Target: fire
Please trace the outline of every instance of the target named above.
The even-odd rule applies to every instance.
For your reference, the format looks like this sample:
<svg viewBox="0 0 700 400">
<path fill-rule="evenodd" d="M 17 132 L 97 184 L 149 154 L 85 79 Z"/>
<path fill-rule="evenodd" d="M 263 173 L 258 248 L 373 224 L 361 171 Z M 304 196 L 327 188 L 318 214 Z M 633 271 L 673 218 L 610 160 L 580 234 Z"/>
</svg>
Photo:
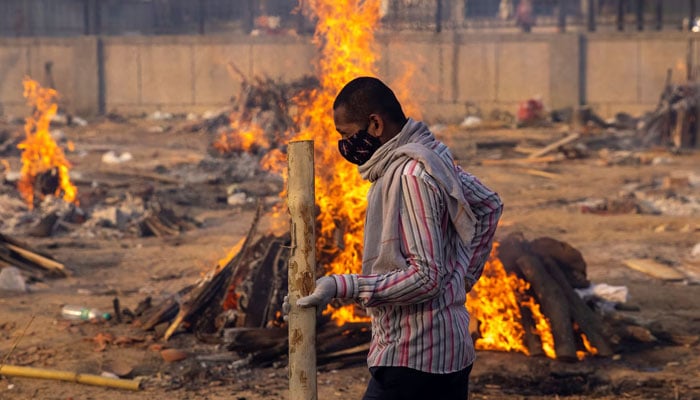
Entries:
<svg viewBox="0 0 700 400">
<path fill-rule="evenodd" d="M 496 255 L 497 245 L 495 245 L 490 258 L 484 268 L 482 276 L 467 297 L 467 304 L 471 317 L 479 322 L 479 337 L 475 344 L 478 349 L 491 350 L 518 351 L 526 354 L 530 353 L 523 343 L 524 331 L 522 327 L 520 307 L 521 299 L 529 287 L 528 283 L 514 275 L 507 273 L 503 265 Z"/>
<path fill-rule="evenodd" d="M 485 266 L 482 276 L 467 297 L 467 307 L 471 316 L 478 321 L 479 338 L 475 342 L 476 348 L 486 350 L 517 351 L 529 355 L 529 350 L 524 343 L 525 328 L 523 327 L 521 309 L 526 306 L 530 311 L 535 325 L 533 334 L 538 335 L 542 343 L 542 349 L 549 358 L 556 358 L 554 342 L 550 323 L 541 312 L 539 305 L 527 292 L 531 284 L 513 274 L 508 274 L 497 255 L 498 243 L 494 243 L 490 257 Z"/>
<path fill-rule="evenodd" d="M 268 149 L 270 144 L 266 137 L 263 129 L 258 125 L 250 123 L 246 124 L 237 119 L 231 118 L 231 132 L 222 132 L 217 141 L 212 144 L 221 154 L 244 151 L 249 152 L 258 149 Z"/>
<path fill-rule="evenodd" d="M 319 208 L 317 236 L 320 260 L 329 261 L 325 267 L 327 273 L 357 273 L 361 270 L 363 227 L 366 203 L 365 199 L 369 184 L 361 179 L 354 165 L 343 160 L 337 150 L 337 136 L 331 114 L 332 104 L 336 95 L 347 82 L 359 76 L 377 75 L 376 64 L 375 38 L 374 33 L 380 20 L 380 2 L 356 0 L 311 0 L 308 6 L 318 19 L 314 39 L 321 53 L 317 67 L 321 88 L 313 93 L 309 105 L 301 110 L 301 121 L 307 121 L 298 139 L 315 139 L 315 161 L 320 168 L 316 168 L 316 194 Z M 354 307 L 348 306 L 337 309 L 328 308 L 325 312 L 332 313 L 332 318 L 339 325 L 349 322 L 368 319 L 355 316 Z"/>
<path fill-rule="evenodd" d="M 57 101 L 58 94 L 54 89 L 41 87 L 39 83 L 27 77 L 23 80 L 24 94 L 29 106 L 34 110 L 32 116 L 27 118 L 24 127 L 26 139 L 17 146 L 22 152 L 21 158 L 22 164 L 18 189 L 30 209 L 34 207 L 35 193 L 35 181 L 40 174 L 51 173 L 57 175 L 58 184 L 53 194 L 57 197 L 61 195 L 66 202 L 76 202 L 77 188 L 70 182 L 69 171 L 71 165 L 66 159 L 63 151 L 52 138 L 49 131 L 50 121 L 57 111 Z M 43 192 L 38 194 L 43 197 Z"/>
</svg>

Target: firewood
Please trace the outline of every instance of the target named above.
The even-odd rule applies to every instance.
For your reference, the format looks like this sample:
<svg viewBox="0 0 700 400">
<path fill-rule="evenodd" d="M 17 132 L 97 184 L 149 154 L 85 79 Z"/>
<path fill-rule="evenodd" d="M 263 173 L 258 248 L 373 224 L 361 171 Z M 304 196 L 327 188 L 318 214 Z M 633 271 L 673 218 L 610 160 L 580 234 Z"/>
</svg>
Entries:
<svg viewBox="0 0 700 400">
<path fill-rule="evenodd" d="M 528 349 L 529 355 L 535 357 L 544 355 L 544 351 L 542 347 L 542 342 L 539 336 L 534 333 L 535 329 L 535 322 L 533 318 L 531 310 L 527 307 L 520 307 L 521 321 L 523 329 L 523 342 Z"/>
<path fill-rule="evenodd" d="M 0 234 L 0 258 L 10 264 L 18 267 L 21 269 L 27 269 L 37 271 L 41 271 L 49 276 L 60 277 L 67 277 L 69 273 L 64 264 L 58 262 L 47 255 L 42 254 L 21 242 L 4 235 Z"/>
<path fill-rule="evenodd" d="M 591 310 L 574 290 L 559 264 L 551 257 L 546 257 L 542 259 L 547 271 L 560 287 L 568 302 L 571 315 L 581 330 L 586 336 L 591 344 L 596 348 L 598 355 L 605 357 L 612 356 L 613 351 L 607 340 L 602 326 L 602 322 L 595 313 Z"/>
<path fill-rule="evenodd" d="M 572 142 L 580 138 L 580 133 L 572 133 L 561 139 L 556 141 L 533 153 L 528 156 L 528 159 L 536 159 L 546 155 L 548 153 L 564 145 Z"/>
<path fill-rule="evenodd" d="M 586 268 L 586 264 L 581 253 L 570 244 L 548 237 L 541 237 L 530 242 L 530 247 L 533 253 L 542 259 L 546 257 L 550 257 L 557 261 L 567 280 L 573 288 L 585 288 L 590 286 L 590 282 L 587 278 Z"/>
<path fill-rule="evenodd" d="M 280 237 L 269 242 L 265 251 L 264 257 L 259 264 L 252 278 L 252 283 L 250 291 L 255 298 L 250 300 L 247 307 L 241 311 L 246 312 L 245 326 L 250 327 L 265 327 L 267 323 L 275 312 L 271 309 L 278 308 L 278 306 L 275 302 L 276 298 L 274 290 L 276 286 L 274 280 L 281 281 L 278 272 L 281 253 L 289 254 L 283 246 L 284 242 Z"/>
<path fill-rule="evenodd" d="M 215 298 L 220 299 L 222 298 L 231 284 L 231 277 L 236 275 L 235 270 L 239 263 L 242 256 L 248 252 L 259 222 L 262 210 L 261 204 L 259 203 L 255 218 L 252 223 L 241 250 L 224 266 L 215 266 L 208 276 L 198 284 L 193 287 L 183 298 L 179 305 L 177 314 L 175 318 L 170 324 L 163 337 L 166 342 L 171 337 L 184 321 L 188 321 L 192 325 L 200 322 L 197 316 L 202 309 L 206 308 L 211 313 L 218 313 L 221 309 L 217 308 L 213 311 L 209 303 Z M 223 300 L 220 302 L 213 302 L 219 306 Z M 171 304 L 167 309 L 173 309 Z"/>
<path fill-rule="evenodd" d="M 517 265 L 517 259 L 524 255 L 530 254 L 529 245 L 522 232 L 515 232 L 510 234 L 502 240 L 500 242 L 497 251 L 498 256 L 507 272 L 516 274 L 523 278 Z"/>
<path fill-rule="evenodd" d="M 554 340 L 555 351 L 557 359 L 565 361 L 576 361 L 577 359 L 575 342 L 573 332 L 571 315 L 569 311 L 568 303 L 564 301 L 565 297 L 561 289 L 554 279 L 547 273 L 546 269 L 535 256 L 525 255 L 518 258 L 516 262 L 520 270 L 526 277 L 539 302 L 543 313 L 549 319 Z"/>
<path fill-rule="evenodd" d="M 189 285 L 179 290 L 175 295 L 170 296 L 156 307 L 149 308 L 143 311 L 143 315 L 134 323 L 145 330 L 150 330 L 160 323 L 167 321 L 175 317 L 179 310 L 179 300 L 193 289 L 195 285 Z"/>
</svg>

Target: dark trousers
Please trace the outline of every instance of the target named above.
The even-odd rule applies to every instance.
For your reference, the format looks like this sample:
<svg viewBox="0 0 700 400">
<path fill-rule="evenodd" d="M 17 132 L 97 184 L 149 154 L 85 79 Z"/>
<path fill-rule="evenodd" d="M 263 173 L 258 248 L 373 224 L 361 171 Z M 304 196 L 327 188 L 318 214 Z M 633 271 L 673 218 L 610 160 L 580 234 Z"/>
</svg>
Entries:
<svg viewBox="0 0 700 400">
<path fill-rule="evenodd" d="M 468 400 L 468 381 L 472 367 L 471 365 L 463 370 L 448 374 L 433 374 L 402 367 L 374 367 L 370 368 L 371 377 L 363 400 L 409 400 L 414 399 L 419 400 Z"/>
</svg>

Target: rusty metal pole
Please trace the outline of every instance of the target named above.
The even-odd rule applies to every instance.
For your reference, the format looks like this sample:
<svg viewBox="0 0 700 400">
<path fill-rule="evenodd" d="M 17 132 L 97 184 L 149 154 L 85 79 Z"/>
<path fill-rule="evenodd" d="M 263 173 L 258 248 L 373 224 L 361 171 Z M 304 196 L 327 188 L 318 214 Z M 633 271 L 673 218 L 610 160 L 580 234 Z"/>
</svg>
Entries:
<svg viewBox="0 0 700 400">
<path fill-rule="evenodd" d="M 315 201 L 313 140 L 291 141 L 288 148 L 288 196 L 287 201 L 291 219 L 291 252 L 288 271 L 288 294 L 291 307 L 288 318 L 289 342 L 289 400 L 317 400 L 316 352 L 316 308 L 303 308 L 296 306 L 296 301 L 301 297 L 311 294 L 315 286 L 316 251 L 315 246 Z"/>
</svg>

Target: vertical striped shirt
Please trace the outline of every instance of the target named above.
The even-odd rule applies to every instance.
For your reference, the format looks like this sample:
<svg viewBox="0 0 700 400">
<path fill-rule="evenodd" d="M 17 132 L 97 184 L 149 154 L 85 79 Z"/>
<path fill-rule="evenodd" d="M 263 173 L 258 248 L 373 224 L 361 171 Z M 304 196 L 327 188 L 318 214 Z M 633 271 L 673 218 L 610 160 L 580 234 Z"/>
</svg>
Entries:
<svg viewBox="0 0 700 400">
<path fill-rule="evenodd" d="M 399 217 L 400 248 L 408 267 L 383 274 L 352 274 L 332 275 L 336 281 L 338 298 L 353 298 L 368 309 L 372 322 L 372 334 L 368 362 L 369 367 L 382 366 L 406 367 L 430 373 L 451 373 L 465 368 L 474 362 L 475 353 L 469 330 L 469 315 L 465 305 L 466 294 L 465 283 L 469 288 L 478 280 L 490 251 L 494 234 L 503 206 L 498 195 L 459 167 L 454 168 L 462 182 L 465 196 L 476 218 L 475 234 L 469 246 L 462 246 L 455 230 L 451 225 L 445 202 L 446 195 L 420 162 L 411 160 L 404 167 L 401 176 L 401 202 Z M 381 229 L 381 227 L 366 226 L 365 229 Z"/>
</svg>

